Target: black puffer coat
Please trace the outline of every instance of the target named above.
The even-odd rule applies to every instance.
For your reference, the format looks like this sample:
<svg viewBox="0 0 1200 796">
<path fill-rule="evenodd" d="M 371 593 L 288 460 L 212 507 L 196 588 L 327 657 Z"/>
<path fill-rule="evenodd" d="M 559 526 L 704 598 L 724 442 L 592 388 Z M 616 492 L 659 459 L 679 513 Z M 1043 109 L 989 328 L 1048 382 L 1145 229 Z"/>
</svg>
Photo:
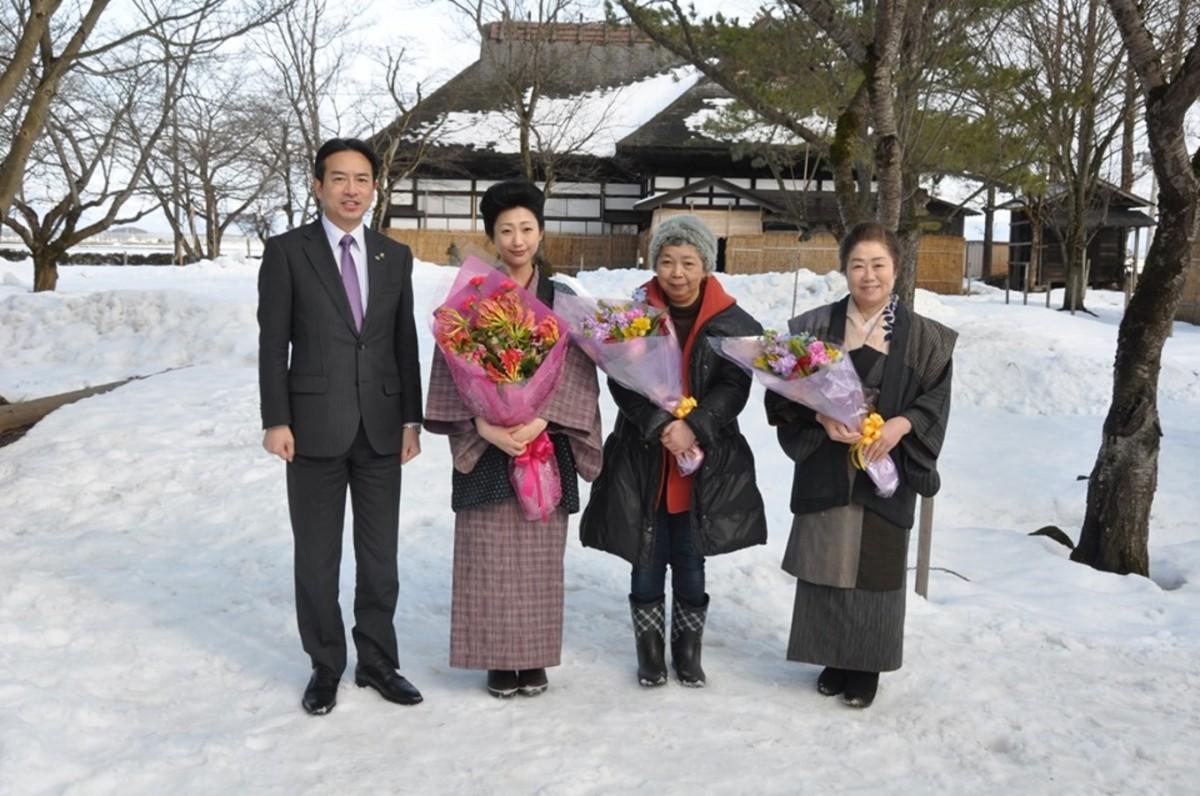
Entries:
<svg viewBox="0 0 1200 796">
<path fill-rule="evenodd" d="M 707 556 L 734 551 L 767 541 L 764 505 L 756 484 L 754 456 L 735 419 L 747 402 L 751 384 L 750 376 L 715 352 L 706 338 L 762 334 L 762 326 L 735 304 L 715 314 L 695 332 L 700 335 L 692 347 L 689 372 L 690 386 L 698 405 L 686 419 L 706 457 L 693 482 L 690 524 L 698 552 Z M 581 520 L 581 543 L 617 555 L 637 566 L 648 567 L 652 560 L 654 529 L 664 459 L 659 433 L 673 417 L 643 397 L 609 380 L 608 385 L 619 410 L 614 429 L 604 444 L 604 466 L 591 491 L 590 499 Z"/>
</svg>

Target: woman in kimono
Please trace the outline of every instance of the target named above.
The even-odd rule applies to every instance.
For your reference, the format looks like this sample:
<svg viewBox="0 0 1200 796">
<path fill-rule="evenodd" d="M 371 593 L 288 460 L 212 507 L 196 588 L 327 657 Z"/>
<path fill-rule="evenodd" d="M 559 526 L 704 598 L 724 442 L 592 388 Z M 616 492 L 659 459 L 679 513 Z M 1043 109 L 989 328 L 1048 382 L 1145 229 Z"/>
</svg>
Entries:
<svg viewBox="0 0 1200 796">
<path fill-rule="evenodd" d="M 748 398 L 752 378 L 713 350 L 710 338 L 761 334 L 761 326 L 726 293 L 715 274 L 717 241 L 701 219 L 687 214 L 663 220 L 651 240 L 648 253 L 656 275 L 644 285 L 648 303 L 668 310 L 681 346 L 685 391 L 699 403 L 685 418 L 677 419 L 646 398 L 609 380 L 609 387 L 620 412 L 604 448 L 605 467 L 592 490 L 581 524 L 582 544 L 616 554 L 632 564 L 630 602 L 641 686 L 660 686 L 668 680 L 665 662 L 666 571 L 671 568 L 671 656 L 677 677 L 684 686 L 703 687 L 707 679 L 701 664 L 701 644 L 709 600 L 705 587 L 705 557 L 766 543 L 764 506 L 756 484 L 753 454 L 736 421 Z M 674 455 L 686 451 L 697 442 L 705 455 L 698 472 L 681 476 Z"/>
<path fill-rule="evenodd" d="M 561 383 L 533 421 L 514 427 L 499 427 L 471 414 L 462 402 L 440 350 L 434 351 L 425 421 L 427 430 L 449 436 L 453 464 L 451 505 L 455 515 L 450 658 L 452 667 L 487 670 L 487 689 L 494 697 L 537 696 L 549 687 L 545 669 L 560 664 L 563 620 L 563 563 L 568 515 L 579 510 L 577 475 L 589 481 L 595 478 L 601 465 L 601 434 L 595 366 L 576 346 L 569 345 Z M 544 194 L 530 182 L 516 180 L 498 183 L 487 190 L 480 203 L 486 233 L 500 254 L 501 265 L 513 280 L 552 308 L 556 290 L 564 289 L 534 264 L 543 233 Z M 546 521 L 524 519 L 509 478 L 509 464 L 545 429 L 553 443 L 562 486 L 562 501 Z"/>
<path fill-rule="evenodd" d="M 952 353 L 957 333 L 910 310 L 893 295 L 899 251 L 896 235 L 873 221 L 854 226 L 840 244 L 839 256 L 850 296 L 798 316 L 788 323 L 791 333 L 805 331 L 846 349 L 876 410 L 886 419 L 878 439 L 865 448 L 865 457 L 872 461 L 890 454 L 899 472 L 900 486 L 890 498 L 879 497 L 866 473 L 853 468 L 848 447 L 860 438 L 859 431 L 768 391 L 766 398 L 768 421 L 776 427 L 782 449 L 795 463 L 791 502 L 794 519 L 782 567 L 798 579 L 787 657 L 791 660 L 824 666 L 816 687 L 825 696 L 841 695 L 848 705 L 867 708 L 875 697 L 880 673 L 901 667 L 905 608 L 907 549 L 917 495 L 933 496 L 941 485 L 936 463 L 944 438 L 950 405 Z"/>
</svg>

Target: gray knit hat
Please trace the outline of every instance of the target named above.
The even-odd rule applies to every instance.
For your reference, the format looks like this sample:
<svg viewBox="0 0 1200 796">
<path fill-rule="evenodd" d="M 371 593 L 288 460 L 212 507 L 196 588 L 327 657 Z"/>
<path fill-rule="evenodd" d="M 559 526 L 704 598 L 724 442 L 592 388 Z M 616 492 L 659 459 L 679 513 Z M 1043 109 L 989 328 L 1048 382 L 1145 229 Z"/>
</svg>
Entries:
<svg viewBox="0 0 1200 796">
<path fill-rule="evenodd" d="M 671 216 L 660 223 L 649 244 L 649 266 L 654 268 L 663 247 L 670 245 L 680 245 L 689 244 L 695 247 L 701 256 L 706 274 L 716 270 L 717 241 L 712 232 L 702 220 L 693 214 Z"/>
</svg>

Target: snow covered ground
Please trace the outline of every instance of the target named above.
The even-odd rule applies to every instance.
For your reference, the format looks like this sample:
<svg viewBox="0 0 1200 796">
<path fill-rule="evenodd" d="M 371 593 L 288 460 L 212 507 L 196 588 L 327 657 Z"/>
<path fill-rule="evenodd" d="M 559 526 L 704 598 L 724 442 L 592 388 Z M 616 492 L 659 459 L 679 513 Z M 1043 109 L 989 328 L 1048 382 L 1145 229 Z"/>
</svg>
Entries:
<svg viewBox="0 0 1200 796">
<path fill-rule="evenodd" d="M 910 600 L 905 668 L 883 678 L 875 706 L 860 713 L 815 693 L 816 668 L 784 660 L 794 585 L 779 568 L 788 525 L 789 467 L 764 420 L 758 386 L 742 421 L 756 453 L 772 533 L 769 545 L 709 560 L 711 607 L 705 654 L 709 688 L 643 690 L 635 682 L 624 563 L 569 543 L 564 661 L 544 698 L 497 701 L 483 693 L 481 674 L 447 667 L 451 527 L 446 443 L 425 434 L 425 453 L 406 468 L 402 507 L 400 629 L 402 669 L 427 696 L 416 709 L 393 706 L 345 681 L 333 714 L 310 719 L 297 704 L 308 672 L 295 629 L 283 467 L 259 448 L 254 264 L 227 259 L 185 268 L 63 267 L 57 294 L 29 294 L 30 264 L 0 263 L 0 396 L 18 400 L 139 374 L 163 373 L 58 410 L 0 456 L 0 793 L 306 793 L 324 791 L 441 793 L 614 792 L 1195 793 L 1200 723 L 1200 504 L 1194 467 L 1200 456 L 1200 328 L 1178 323 L 1166 347 L 1159 397 L 1164 433 L 1151 539 L 1154 580 L 1106 575 L 1069 562 L 1065 548 L 1027 532 L 1052 523 L 1076 535 L 1107 404 L 1121 295 L 1090 293 L 1098 318 L 1005 304 L 997 291 L 956 298 L 919 293 L 918 310 L 959 329 L 953 417 L 942 465 L 945 488 L 936 501 L 933 565 L 958 572 L 932 572 L 929 601 Z M 792 311 L 791 275 L 726 278 L 730 290 L 764 325 L 780 326 Z M 799 279 L 799 309 L 834 299 L 845 290 L 841 277 L 804 274 Z M 600 271 L 580 278 L 595 295 L 625 295 L 646 272 Z M 448 281 L 447 270 L 421 264 L 416 271 L 417 308 L 427 313 Z M 351 605 L 353 560 L 347 545 L 342 607 Z M 615 411 L 607 396 L 601 406 L 608 427 Z"/>
</svg>

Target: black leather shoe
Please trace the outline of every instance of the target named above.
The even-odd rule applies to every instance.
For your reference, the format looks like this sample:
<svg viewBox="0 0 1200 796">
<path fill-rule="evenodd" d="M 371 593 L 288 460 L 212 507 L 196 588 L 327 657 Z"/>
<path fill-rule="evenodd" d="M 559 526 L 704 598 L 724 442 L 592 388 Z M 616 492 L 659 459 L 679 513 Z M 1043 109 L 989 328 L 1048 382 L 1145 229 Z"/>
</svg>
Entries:
<svg viewBox="0 0 1200 796">
<path fill-rule="evenodd" d="M 820 674 L 817 683 L 817 690 L 823 695 L 830 696 L 834 696 L 842 693 L 845 688 L 848 674 L 847 670 L 831 667 L 826 667 Z"/>
<path fill-rule="evenodd" d="M 355 684 L 359 687 L 372 687 L 385 699 L 391 702 L 404 705 L 414 705 L 423 701 L 422 695 L 409 681 L 386 664 L 358 664 L 355 670 Z"/>
<path fill-rule="evenodd" d="M 847 705 L 857 708 L 865 708 L 870 706 L 873 702 L 877 692 L 879 673 L 875 672 L 850 671 L 847 676 L 843 698 Z"/>
<path fill-rule="evenodd" d="M 544 668 L 524 670 L 517 671 L 518 687 L 519 692 L 524 696 L 536 696 L 545 692 L 548 688 L 548 679 Z"/>
<path fill-rule="evenodd" d="M 337 690 L 340 680 L 340 676 L 324 666 L 318 666 L 314 668 L 302 699 L 302 706 L 309 715 L 323 715 L 328 713 L 335 707 Z"/>
<path fill-rule="evenodd" d="M 519 688 L 518 672 L 511 670 L 488 670 L 487 679 L 487 690 L 493 696 L 499 698 L 507 698 L 516 694 Z"/>
</svg>

